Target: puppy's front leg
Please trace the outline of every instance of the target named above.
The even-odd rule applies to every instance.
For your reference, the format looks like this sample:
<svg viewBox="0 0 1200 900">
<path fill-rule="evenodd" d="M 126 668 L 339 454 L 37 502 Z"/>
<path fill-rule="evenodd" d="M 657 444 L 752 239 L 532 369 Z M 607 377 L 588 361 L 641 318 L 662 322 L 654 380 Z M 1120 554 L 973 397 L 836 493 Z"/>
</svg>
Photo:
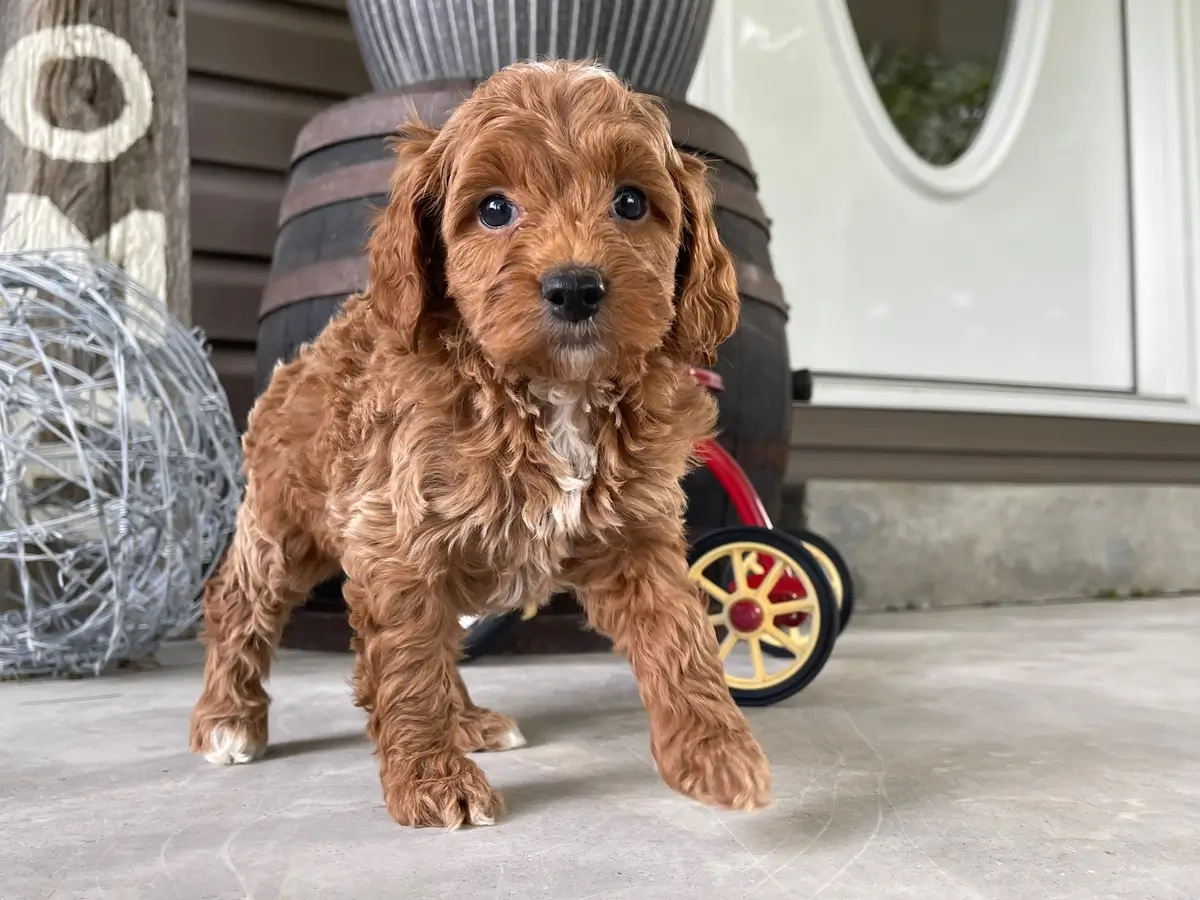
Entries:
<svg viewBox="0 0 1200 900">
<path fill-rule="evenodd" d="M 652 751 L 663 781 L 679 792 L 707 804 L 742 810 L 761 808 L 769 804 L 771 779 L 768 762 L 726 687 L 715 635 L 699 596 L 687 576 L 683 535 L 665 537 L 678 530 L 668 525 L 657 538 L 644 534 L 588 566 L 576 588 L 594 627 L 613 638 L 614 646 L 630 659 L 650 721 Z"/>
<path fill-rule="evenodd" d="M 355 683 L 357 703 L 368 710 L 368 732 L 377 749 L 385 804 L 396 822 L 414 827 L 439 826 L 454 829 L 463 824 L 491 825 L 502 810 L 502 800 L 491 788 L 478 766 L 466 757 L 458 745 L 458 717 L 461 705 L 454 664 L 458 635 L 457 625 L 447 606 L 408 587 L 404 591 L 377 576 L 373 581 L 348 580 L 345 593 L 356 635 L 355 648 L 358 654 Z"/>
</svg>

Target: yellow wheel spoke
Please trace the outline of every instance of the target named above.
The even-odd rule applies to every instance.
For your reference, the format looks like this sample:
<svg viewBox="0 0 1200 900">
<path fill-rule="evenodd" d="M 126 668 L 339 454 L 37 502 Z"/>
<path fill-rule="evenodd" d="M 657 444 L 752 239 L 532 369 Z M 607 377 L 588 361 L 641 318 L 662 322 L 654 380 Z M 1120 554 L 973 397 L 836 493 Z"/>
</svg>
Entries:
<svg viewBox="0 0 1200 900">
<path fill-rule="evenodd" d="M 736 589 L 738 593 L 749 593 L 748 579 L 749 561 L 754 551 L 746 551 L 738 549 L 734 551 L 732 555 L 732 566 L 734 573 Z"/>
<path fill-rule="evenodd" d="M 755 679 L 760 682 L 765 680 L 767 676 L 761 643 L 757 636 L 753 636 L 748 641 Z"/>
<path fill-rule="evenodd" d="M 806 650 L 805 646 L 790 634 L 783 631 L 775 626 L 772 621 L 764 625 L 764 631 L 777 641 L 782 647 L 788 650 L 798 657 L 806 656 Z"/>
<path fill-rule="evenodd" d="M 709 596 L 727 606 L 732 602 L 732 596 L 727 592 L 719 587 L 704 575 L 700 575 L 696 580 L 699 585 Z"/>
<path fill-rule="evenodd" d="M 724 612 L 715 613 L 709 614 L 708 618 L 711 625 L 716 626 L 723 626 L 727 625 L 726 616 Z"/>
<path fill-rule="evenodd" d="M 778 603 L 771 604 L 767 607 L 774 616 L 803 612 L 812 612 L 816 606 L 810 598 L 802 598 L 794 600 Z"/>
<path fill-rule="evenodd" d="M 719 647 L 719 658 L 724 662 L 728 657 L 738 639 L 736 632 L 731 629 Z"/>
<path fill-rule="evenodd" d="M 772 567 L 754 593 L 755 598 L 762 604 L 770 603 L 770 595 L 786 571 L 786 564 L 781 559 L 774 559 Z"/>
</svg>

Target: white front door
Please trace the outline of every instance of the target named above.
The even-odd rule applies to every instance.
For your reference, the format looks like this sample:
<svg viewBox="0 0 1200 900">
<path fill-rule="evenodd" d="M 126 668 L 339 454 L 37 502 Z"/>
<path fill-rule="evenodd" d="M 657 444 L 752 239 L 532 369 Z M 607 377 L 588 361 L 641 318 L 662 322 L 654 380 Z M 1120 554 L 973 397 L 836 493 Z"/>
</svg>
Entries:
<svg viewBox="0 0 1200 900">
<path fill-rule="evenodd" d="M 1156 235 L 1135 228 L 1138 212 L 1162 218 L 1161 195 L 1172 190 L 1174 148 L 1163 146 L 1168 134 L 1131 136 L 1129 68 L 1148 41 L 1130 43 L 1123 0 L 718 0 L 707 47 L 688 99 L 727 120 L 745 140 L 759 174 L 761 199 L 773 220 L 772 258 L 792 306 L 789 335 L 792 364 L 845 384 L 892 381 L 930 390 L 939 385 L 994 386 L 1003 390 L 1179 399 L 1189 393 L 1187 322 L 1172 261 L 1146 243 Z M 1156 185 L 1137 181 L 1156 142 L 1167 167 Z M 1136 18 L 1173 5 L 1166 0 L 1129 3 Z M 1168 361 L 1142 359 L 1152 333 Z M 1139 238 L 1156 273 L 1137 271 Z M 1142 35 L 1175 26 L 1138 20 Z M 1143 94 L 1153 75 L 1139 68 Z M 1160 49 L 1170 60 L 1175 44 Z"/>
</svg>

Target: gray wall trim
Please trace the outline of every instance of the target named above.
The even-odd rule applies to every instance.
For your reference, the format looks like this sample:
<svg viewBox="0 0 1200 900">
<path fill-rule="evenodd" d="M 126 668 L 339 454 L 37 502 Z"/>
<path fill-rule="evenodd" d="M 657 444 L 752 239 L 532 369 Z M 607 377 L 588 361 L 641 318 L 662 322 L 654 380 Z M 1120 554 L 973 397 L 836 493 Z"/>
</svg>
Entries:
<svg viewBox="0 0 1200 900">
<path fill-rule="evenodd" d="M 1068 417 L 824 407 L 794 406 L 787 481 L 792 484 L 814 479 L 934 482 L 1098 484 L 1200 484 L 1200 425 Z"/>
</svg>

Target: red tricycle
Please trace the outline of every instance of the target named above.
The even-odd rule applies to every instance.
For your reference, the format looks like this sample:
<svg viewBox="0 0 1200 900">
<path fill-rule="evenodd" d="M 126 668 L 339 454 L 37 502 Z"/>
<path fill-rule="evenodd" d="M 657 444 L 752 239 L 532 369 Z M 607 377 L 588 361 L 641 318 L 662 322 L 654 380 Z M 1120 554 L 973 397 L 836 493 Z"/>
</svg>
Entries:
<svg viewBox="0 0 1200 900">
<path fill-rule="evenodd" d="M 741 524 L 710 531 L 694 542 L 688 553 L 689 576 L 708 601 L 709 618 L 717 632 L 728 687 L 733 698 L 741 706 L 767 706 L 796 694 L 814 679 L 828 660 L 837 637 L 851 619 L 854 597 L 852 580 L 844 559 L 826 539 L 810 531 L 784 531 L 774 527 L 751 481 L 733 456 L 715 440 L 706 440 L 698 449 L 703 462 L 730 497 Z M 536 603 L 524 609 L 492 617 L 463 617 L 464 649 L 468 659 L 482 654 L 507 628 L 536 614 Z M 706 369 L 692 369 L 693 377 L 715 393 L 724 389 L 719 374 Z"/>
</svg>

